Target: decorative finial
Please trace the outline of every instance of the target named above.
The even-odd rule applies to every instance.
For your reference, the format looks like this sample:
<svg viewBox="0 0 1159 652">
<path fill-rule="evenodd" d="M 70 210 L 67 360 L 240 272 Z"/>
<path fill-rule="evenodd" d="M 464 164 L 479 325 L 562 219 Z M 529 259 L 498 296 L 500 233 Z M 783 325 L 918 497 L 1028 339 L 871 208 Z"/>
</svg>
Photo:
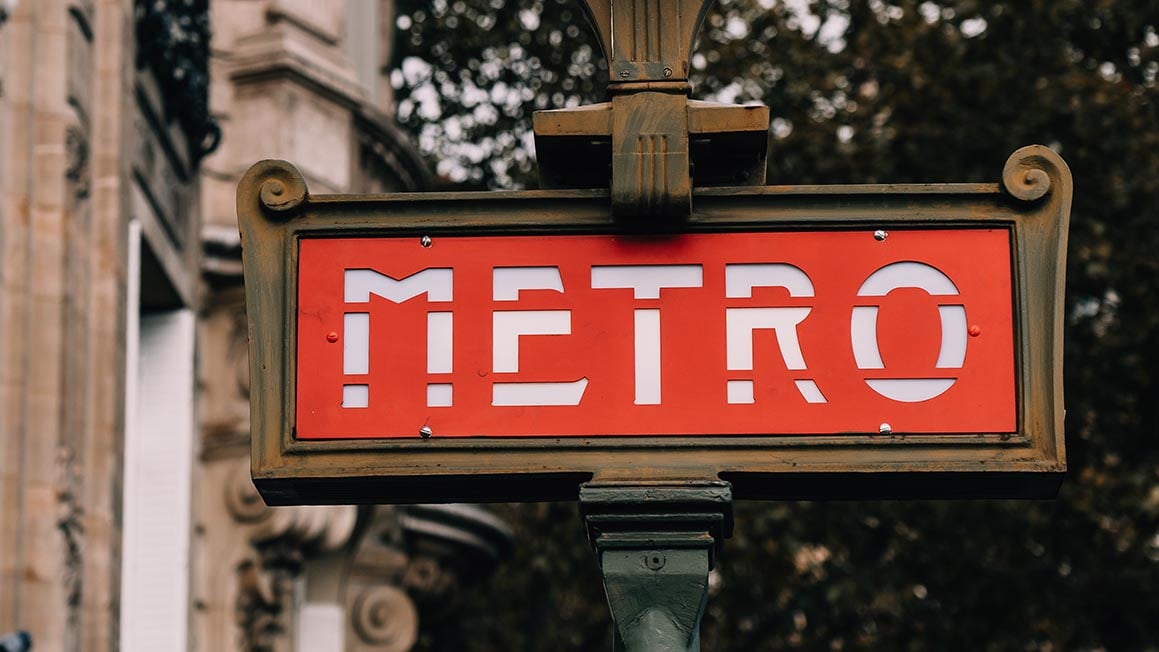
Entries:
<svg viewBox="0 0 1159 652">
<path fill-rule="evenodd" d="M 256 198 L 267 217 L 289 218 L 307 199 L 308 192 L 304 179 L 298 169 L 288 162 L 280 160 L 263 160 L 253 165 L 247 172 L 240 185 L 241 188 L 254 188 L 258 190 Z"/>
<path fill-rule="evenodd" d="M 1002 185 L 1005 191 L 1017 199 L 1028 202 L 1037 201 L 1050 193 L 1056 180 L 1069 179 L 1069 168 L 1059 155 L 1049 148 L 1041 145 L 1030 145 L 1016 150 L 1008 159 L 1002 172 Z"/>
</svg>

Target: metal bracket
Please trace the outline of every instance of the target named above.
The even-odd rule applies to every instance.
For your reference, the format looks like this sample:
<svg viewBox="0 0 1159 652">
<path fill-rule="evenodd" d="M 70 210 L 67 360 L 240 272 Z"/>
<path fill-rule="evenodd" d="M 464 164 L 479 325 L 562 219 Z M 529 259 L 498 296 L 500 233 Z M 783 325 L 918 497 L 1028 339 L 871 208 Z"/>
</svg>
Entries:
<svg viewBox="0 0 1159 652">
<path fill-rule="evenodd" d="M 708 576 L 724 539 L 732 534 L 732 487 L 726 482 L 706 481 L 660 484 L 583 484 L 580 489 L 580 510 L 591 543 L 598 556 L 610 608 L 615 624 L 615 649 L 630 652 L 680 651 L 695 652 L 699 651 L 699 628 L 707 598 Z"/>
<path fill-rule="evenodd" d="M 769 117 L 768 107 L 723 105 L 689 101 L 688 63 L 693 41 L 713 0 L 581 0 L 587 15 L 596 32 L 611 66 L 610 102 L 573 109 L 536 112 L 533 119 L 543 187 L 578 187 L 610 184 L 613 215 L 619 218 L 684 218 L 691 213 L 693 170 L 697 158 L 711 160 L 699 181 L 763 184 Z M 722 160 L 726 162 L 724 175 L 717 168 Z M 721 158 L 721 149 L 728 149 L 730 156 Z"/>
<path fill-rule="evenodd" d="M 615 216 L 685 216 L 691 213 L 691 192 L 689 135 L 684 109 L 685 96 L 648 91 L 620 95 L 612 97 L 612 170 L 611 189 L 612 211 Z"/>
</svg>

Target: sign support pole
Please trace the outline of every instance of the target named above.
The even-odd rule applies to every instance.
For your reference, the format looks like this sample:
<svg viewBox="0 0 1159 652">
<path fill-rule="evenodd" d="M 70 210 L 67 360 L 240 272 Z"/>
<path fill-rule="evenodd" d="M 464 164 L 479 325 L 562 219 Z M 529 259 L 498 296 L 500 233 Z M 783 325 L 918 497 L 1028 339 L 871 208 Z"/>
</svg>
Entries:
<svg viewBox="0 0 1159 652">
<path fill-rule="evenodd" d="M 698 652 L 700 624 L 708 596 L 708 577 L 724 539 L 732 534 L 732 485 L 719 481 L 635 484 L 623 483 L 587 483 L 580 487 L 580 510 L 589 539 L 597 555 L 615 626 L 614 650 L 624 652 Z"/>
<path fill-rule="evenodd" d="M 688 77 L 690 52 L 697 32 L 713 0 L 581 0 L 612 68 L 608 103 L 579 109 L 536 113 L 534 122 L 544 185 L 569 185 L 576 158 L 583 159 L 576 140 L 609 144 L 611 212 L 617 218 L 639 224 L 650 220 L 678 224 L 691 213 L 693 159 L 689 136 L 695 132 L 702 141 L 727 133 L 744 135 L 752 154 L 733 157 L 741 162 L 736 178 L 755 185 L 763 184 L 769 109 L 690 102 Z M 708 575 L 732 526 L 732 485 L 716 479 L 668 482 L 593 482 L 580 485 L 580 510 L 590 542 L 597 555 L 615 628 L 614 652 L 698 652 L 700 624 L 708 596 Z M 554 162 L 566 159 L 570 161 L 559 170 Z M 716 162 L 704 160 L 705 167 L 717 167 Z M 596 168 L 605 154 L 599 149 Z"/>
</svg>

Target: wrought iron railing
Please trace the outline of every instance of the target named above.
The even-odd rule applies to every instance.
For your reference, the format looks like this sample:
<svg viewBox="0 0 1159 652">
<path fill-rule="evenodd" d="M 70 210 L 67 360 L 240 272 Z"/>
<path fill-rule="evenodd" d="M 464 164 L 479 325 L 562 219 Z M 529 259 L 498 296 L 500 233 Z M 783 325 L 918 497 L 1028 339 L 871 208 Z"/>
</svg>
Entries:
<svg viewBox="0 0 1159 652">
<path fill-rule="evenodd" d="M 138 69 L 149 68 L 156 78 L 161 90 L 166 113 L 178 120 L 189 142 L 190 154 L 194 163 L 217 146 L 220 139 L 220 128 L 210 114 L 208 97 L 209 83 L 208 62 L 210 51 L 210 21 L 208 0 L 136 0 L 135 7 Z"/>
</svg>

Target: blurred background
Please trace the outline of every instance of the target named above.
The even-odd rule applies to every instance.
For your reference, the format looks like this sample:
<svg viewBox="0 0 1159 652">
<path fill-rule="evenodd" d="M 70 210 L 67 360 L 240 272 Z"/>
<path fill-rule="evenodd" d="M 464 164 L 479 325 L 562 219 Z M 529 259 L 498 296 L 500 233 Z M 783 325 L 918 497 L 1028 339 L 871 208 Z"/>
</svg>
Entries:
<svg viewBox="0 0 1159 652">
<path fill-rule="evenodd" d="M 39 650 L 521 650 L 608 650 L 611 627 L 600 578 L 574 504 L 265 508 L 249 483 L 246 330 L 234 194 L 240 175 L 258 158 L 285 158 L 300 167 L 313 193 L 536 187 L 531 112 L 604 100 L 607 63 L 575 0 L 0 0 L 0 646 L 29 639 Z M 1066 296 L 1066 418 L 1069 472 L 1057 501 L 737 503 L 735 532 L 712 576 L 702 650 L 1159 650 L 1159 167 L 1159 6 L 1153 0 L 1079 1 L 724 0 L 710 10 L 692 60 L 694 98 L 770 105 L 768 183 L 996 182 L 1007 156 L 1023 144 L 1042 143 L 1062 154 L 1076 178 Z"/>
</svg>

